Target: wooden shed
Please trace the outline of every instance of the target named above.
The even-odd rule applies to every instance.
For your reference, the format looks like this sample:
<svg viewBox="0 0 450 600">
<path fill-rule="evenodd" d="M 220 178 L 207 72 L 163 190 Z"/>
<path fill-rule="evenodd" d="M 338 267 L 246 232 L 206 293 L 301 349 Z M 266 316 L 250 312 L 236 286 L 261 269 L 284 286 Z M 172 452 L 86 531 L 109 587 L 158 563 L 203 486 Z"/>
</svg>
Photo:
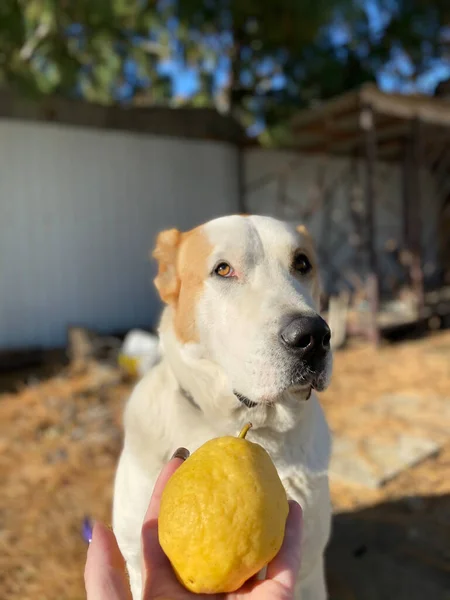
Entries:
<svg viewBox="0 0 450 600">
<path fill-rule="evenodd" d="M 278 174 L 277 211 L 281 216 L 289 203 L 291 217 L 307 222 L 315 213 L 322 212 L 322 231 L 321 258 L 323 266 L 331 275 L 333 283 L 343 281 L 354 291 L 356 280 L 363 283 L 366 306 L 348 326 L 352 331 L 365 333 L 376 343 L 383 330 L 435 317 L 439 318 L 450 313 L 450 248 L 449 238 L 450 154 L 450 101 L 421 95 L 386 94 L 370 83 L 356 90 L 298 113 L 292 120 L 288 147 L 302 157 L 321 156 L 322 160 L 317 176 L 316 192 L 309 205 L 290 199 L 286 191 L 285 178 L 298 167 L 299 158 L 286 163 Z M 396 212 L 395 218 L 401 223 L 400 232 L 384 241 L 383 252 L 396 267 L 394 276 L 377 245 L 381 201 L 385 212 Z M 401 181 L 398 208 L 391 196 L 384 197 L 379 191 L 385 184 L 386 171 L 383 166 L 398 165 Z M 346 167 L 338 177 L 325 183 L 327 166 L 339 159 L 346 162 Z M 396 288 L 410 295 L 409 309 L 394 310 Z M 353 249 L 346 259 L 346 272 L 334 262 L 340 246 Z M 330 232 L 338 233 L 334 245 L 329 243 Z M 347 193 L 341 194 L 346 184 Z"/>
</svg>

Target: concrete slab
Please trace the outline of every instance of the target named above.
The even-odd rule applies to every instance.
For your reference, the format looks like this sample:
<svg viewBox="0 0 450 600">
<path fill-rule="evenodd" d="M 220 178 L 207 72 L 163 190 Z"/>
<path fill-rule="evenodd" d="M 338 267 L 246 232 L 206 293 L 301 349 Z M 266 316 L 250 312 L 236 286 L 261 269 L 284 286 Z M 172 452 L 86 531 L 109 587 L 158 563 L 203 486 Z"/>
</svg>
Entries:
<svg viewBox="0 0 450 600">
<path fill-rule="evenodd" d="M 450 400 L 446 398 L 427 398 L 414 395 L 389 395 L 377 399 L 369 405 L 364 406 L 351 413 L 351 425 L 344 431 L 334 433 L 333 451 L 330 469 L 330 477 L 374 489 L 379 488 L 403 471 L 438 453 L 441 447 L 450 437 Z"/>
<path fill-rule="evenodd" d="M 401 436 L 393 441 L 387 442 L 378 439 L 366 440 L 360 444 L 341 436 L 336 440 L 330 468 L 330 476 L 352 483 L 365 486 L 374 489 L 378 489 L 401 472 L 416 465 L 425 459 L 438 453 L 441 446 L 429 439 L 409 436 Z"/>
</svg>

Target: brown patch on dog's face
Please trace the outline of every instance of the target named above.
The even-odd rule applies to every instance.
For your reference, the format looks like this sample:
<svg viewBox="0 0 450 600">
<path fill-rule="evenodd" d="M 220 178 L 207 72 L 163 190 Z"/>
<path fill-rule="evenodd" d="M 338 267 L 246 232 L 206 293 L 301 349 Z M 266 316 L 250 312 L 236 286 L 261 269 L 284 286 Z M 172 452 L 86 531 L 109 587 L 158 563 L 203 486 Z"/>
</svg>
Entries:
<svg viewBox="0 0 450 600">
<path fill-rule="evenodd" d="M 199 227 L 187 233 L 181 233 L 176 230 L 169 230 L 159 234 L 153 256 L 158 260 L 159 268 L 155 283 L 162 300 L 174 308 L 174 328 L 176 334 L 181 343 L 198 342 L 198 333 L 196 325 L 196 304 L 201 292 L 205 280 L 208 276 L 208 258 L 212 250 L 212 246 L 203 228 Z"/>
<path fill-rule="evenodd" d="M 183 235 L 183 238 L 178 257 L 178 271 L 180 282 L 180 291 L 174 319 L 175 332 L 180 341 L 185 343 L 198 341 L 198 333 L 196 325 L 196 305 L 205 281 L 209 274 L 208 267 L 208 258 L 212 250 L 212 245 L 202 227 L 199 227 Z"/>
<path fill-rule="evenodd" d="M 299 225 L 295 228 L 301 234 L 304 245 L 304 248 L 313 266 L 312 279 L 312 295 L 318 307 L 320 306 L 321 288 L 321 284 L 319 276 L 316 251 L 314 242 L 310 233 L 304 225 Z"/>
</svg>

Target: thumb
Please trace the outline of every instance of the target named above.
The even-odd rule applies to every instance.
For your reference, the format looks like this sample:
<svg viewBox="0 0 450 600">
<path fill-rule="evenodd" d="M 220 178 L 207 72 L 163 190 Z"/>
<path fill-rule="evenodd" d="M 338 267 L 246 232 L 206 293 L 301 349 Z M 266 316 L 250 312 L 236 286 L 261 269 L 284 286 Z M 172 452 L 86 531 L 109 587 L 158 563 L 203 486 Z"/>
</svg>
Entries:
<svg viewBox="0 0 450 600">
<path fill-rule="evenodd" d="M 112 531 L 102 524 L 97 522 L 94 527 L 92 540 L 88 552 L 84 575 L 87 598 L 89 600 L 131 600 L 131 596 L 126 573 L 124 560 L 121 554 L 115 537 Z"/>
</svg>

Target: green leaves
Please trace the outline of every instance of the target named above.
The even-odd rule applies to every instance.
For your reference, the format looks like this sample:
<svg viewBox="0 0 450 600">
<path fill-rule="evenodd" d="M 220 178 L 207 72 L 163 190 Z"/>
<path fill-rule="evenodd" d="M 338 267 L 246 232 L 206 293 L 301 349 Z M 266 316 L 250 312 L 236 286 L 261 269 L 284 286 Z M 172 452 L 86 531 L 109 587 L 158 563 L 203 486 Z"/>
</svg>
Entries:
<svg viewBox="0 0 450 600">
<path fill-rule="evenodd" d="M 416 77 L 438 57 L 448 55 L 450 41 L 441 35 L 442 25 L 450 25 L 450 2 L 446 0 L 373 0 L 371 7 L 380 17 L 375 25 L 365 3 L 359 0 L 0 0 L 0 80 L 15 85 L 28 94 L 73 94 L 75 90 L 89 101 L 107 104 L 118 102 L 118 90 L 126 90 L 128 101 L 162 103 L 174 105 L 215 106 L 222 110 L 230 110 L 247 127 L 259 123 L 266 124 L 262 141 L 271 145 L 289 137 L 285 125 L 293 112 L 319 99 L 325 99 L 375 78 L 377 73 L 392 57 L 393 48 L 404 53 L 411 65 L 409 77 Z M 179 70 L 188 69 L 197 74 L 198 90 L 188 97 L 172 98 L 172 79 L 158 69 L 162 62 L 175 64 Z M 340 33 L 342 40 L 336 43 L 336 32 Z"/>
</svg>

